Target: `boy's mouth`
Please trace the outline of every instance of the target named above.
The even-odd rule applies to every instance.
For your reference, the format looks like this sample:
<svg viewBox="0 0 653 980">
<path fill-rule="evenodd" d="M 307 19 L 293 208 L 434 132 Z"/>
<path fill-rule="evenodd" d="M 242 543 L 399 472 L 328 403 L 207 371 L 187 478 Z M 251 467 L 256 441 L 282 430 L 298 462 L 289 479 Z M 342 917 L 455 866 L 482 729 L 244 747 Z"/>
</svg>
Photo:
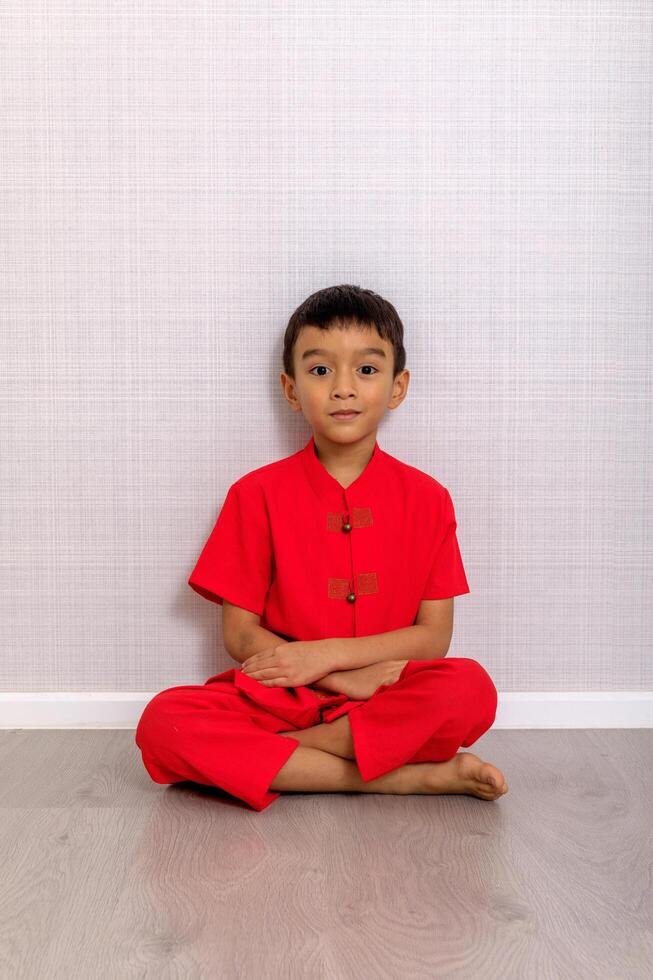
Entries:
<svg viewBox="0 0 653 980">
<path fill-rule="evenodd" d="M 331 413 L 331 417 L 340 420 L 346 420 L 354 418 L 361 413 L 357 412 L 339 412 L 335 413 Z"/>
</svg>

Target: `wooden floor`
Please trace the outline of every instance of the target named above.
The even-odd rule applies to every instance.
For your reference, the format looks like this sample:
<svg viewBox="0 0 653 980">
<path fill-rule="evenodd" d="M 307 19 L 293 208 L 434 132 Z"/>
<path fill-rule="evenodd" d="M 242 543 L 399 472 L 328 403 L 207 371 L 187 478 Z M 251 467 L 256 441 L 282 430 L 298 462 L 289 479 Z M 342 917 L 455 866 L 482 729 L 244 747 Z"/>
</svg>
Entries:
<svg viewBox="0 0 653 980">
<path fill-rule="evenodd" d="M 639 730 L 490 731 L 469 750 L 501 767 L 511 791 L 496 803 L 465 796 L 392 796 L 365 794 L 284 794 L 262 813 L 218 790 L 189 783 L 163 787 L 150 781 L 130 730 L 0 730 L 0 978 L 111 980 L 130 978 L 411 978 L 623 980 L 653 978 L 653 731 Z"/>
</svg>

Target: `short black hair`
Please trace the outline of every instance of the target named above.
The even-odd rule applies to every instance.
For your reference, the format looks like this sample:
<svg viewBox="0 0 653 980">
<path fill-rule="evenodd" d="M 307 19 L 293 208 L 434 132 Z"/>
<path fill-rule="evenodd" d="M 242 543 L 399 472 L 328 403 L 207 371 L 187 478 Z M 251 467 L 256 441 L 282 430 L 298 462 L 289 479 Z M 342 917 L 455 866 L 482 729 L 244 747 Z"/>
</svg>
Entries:
<svg viewBox="0 0 653 980">
<path fill-rule="evenodd" d="M 310 295 L 291 315 L 284 335 L 283 358 L 284 372 L 294 380 L 293 354 L 295 345 L 301 329 L 306 326 L 315 326 L 326 331 L 338 327 L 344 328 L 352 326 L 375 327 L 380 336 L 392 344 L 394 352 L 394 378 L 405 369 L 406 355 L 403 343 L 403 325 L 394 306 L 375 292 L 355 285 L 343 284 L 322 289 Z"/>
</svg>

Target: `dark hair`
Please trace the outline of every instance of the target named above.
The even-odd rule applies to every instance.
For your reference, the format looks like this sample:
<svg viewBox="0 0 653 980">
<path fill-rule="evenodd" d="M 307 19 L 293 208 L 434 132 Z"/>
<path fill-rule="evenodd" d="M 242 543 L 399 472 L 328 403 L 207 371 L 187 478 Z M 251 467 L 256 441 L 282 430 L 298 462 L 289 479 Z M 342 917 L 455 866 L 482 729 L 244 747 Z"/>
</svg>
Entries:
<svg viewBox="0 0 653 980">
<path fill-rule="evenodd" d="M 310 295 L 292 314 L 284 333 L 283 361 L 285 373 L 294 379 L 293 351 L 301 329 L 306 326 L 314 326 L 327 331 L 335 327 L 362 326 L 375 327 L 380 336 L 392 344 L 394 352 L 394 378 L 405 369 L 406 355 L 403 343 L 403 325 L 394 306 L 375 292 L 355 285 L 343 284 L 322 289 Z"/>
</svg>

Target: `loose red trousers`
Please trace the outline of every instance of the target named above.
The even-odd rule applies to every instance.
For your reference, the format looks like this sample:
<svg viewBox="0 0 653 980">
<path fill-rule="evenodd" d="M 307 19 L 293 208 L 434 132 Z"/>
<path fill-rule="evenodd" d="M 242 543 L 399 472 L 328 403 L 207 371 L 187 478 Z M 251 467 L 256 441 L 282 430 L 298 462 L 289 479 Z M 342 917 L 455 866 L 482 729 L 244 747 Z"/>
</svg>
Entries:
<svg viewBox="0 0 653 980">
<path fill-rule="evenodd" d="M 494 723 L 498 697 L 493 681 L 479 662 L 469 658 L 448 657 L 432 660 L 409 660 L 395 683 L 380 686 L 367 701 L 352 701 L 343 694 L 319 693 L 305 685 L 294 688 L 268 687 L 236 668 L 209 678 L 203 685 L 182 685 L 163 690 L 147 703 L 134 734 L 146 770 L 155 782 L 166 784 L 187 781 L 216 786 L 243 801 L 257 811 L 263 810 L 281 795 L 269 789 L 271 782 L 301 742 L 277 732 L 309 728 L 348 713 L 357 765 L 363 780 L 369 782 L 405 764 L 449 760 L 461 746 L 469 747 Z"/>
</svg>

